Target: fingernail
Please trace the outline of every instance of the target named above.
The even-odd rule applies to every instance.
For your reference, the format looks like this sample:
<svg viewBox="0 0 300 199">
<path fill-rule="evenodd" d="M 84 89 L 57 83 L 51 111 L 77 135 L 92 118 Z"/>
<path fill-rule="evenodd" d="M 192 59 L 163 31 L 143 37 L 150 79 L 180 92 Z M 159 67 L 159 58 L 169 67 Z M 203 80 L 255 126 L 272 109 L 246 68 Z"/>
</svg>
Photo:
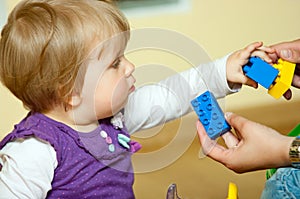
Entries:
<svg viewBox="0 0 300 199">
<path fill-rule="evenodd" d="M 285 58 L 290 58 L 292 55 L 291 50 L 288 50 L 284 49 L 286 50 L 281 50 L 281 55 Z"/>
<path fill-rule="evenodd" d="M 226 112 L 225 115 L 226 120 L 228 118 L 232 115 L 232 112 Z"/>
</svg>

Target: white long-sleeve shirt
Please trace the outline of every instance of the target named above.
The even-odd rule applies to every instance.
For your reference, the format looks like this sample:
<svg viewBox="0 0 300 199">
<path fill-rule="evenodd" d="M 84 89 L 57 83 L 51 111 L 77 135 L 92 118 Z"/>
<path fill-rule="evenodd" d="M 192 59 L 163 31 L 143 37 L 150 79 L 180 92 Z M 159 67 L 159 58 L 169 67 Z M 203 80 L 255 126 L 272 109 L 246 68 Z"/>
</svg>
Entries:
<svg viewBox="0 0 300 199">
<path fill-rule="evenodd" d="M 223 58 L 210 63 L 204 64 L 175 75 L 157 83 L 140 87 L 133 93 L 129 97 L 128 103 L 124 108 L 124 114 L 125 124 L 130 134 L 140 130 L 153 127 L 176 118 L 178 118 L 192 111 L 190 101 L 208 89 L 213 92 L 216 98 L 221 98 L 232 92 L 238 91 L 239 85 L 235 88 L 229 88 L 226 77 L 226 66 L 227 56 Z M 56 153 L 54 149 L 49 143 L 33 138 L 19 139 L 9 143 L 0 151 L 0 163 L 2 167 L 0 174 L 0 198 L 45 198 L 48 192 L 51 188 L 51 182 L 54 175 L 54 171 L 57 166 Z"/>
</svg>

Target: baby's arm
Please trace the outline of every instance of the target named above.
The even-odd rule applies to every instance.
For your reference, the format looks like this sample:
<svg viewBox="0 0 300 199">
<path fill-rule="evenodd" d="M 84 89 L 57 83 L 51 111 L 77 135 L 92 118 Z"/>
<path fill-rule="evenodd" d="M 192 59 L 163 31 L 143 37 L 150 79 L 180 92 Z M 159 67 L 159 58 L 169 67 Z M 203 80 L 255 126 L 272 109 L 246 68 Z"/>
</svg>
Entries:
<svg viewBox="0 0 300 199">
<path fill-rule="evenodd" d="M 200 94 L 204 92 L 208 89 L 213 92 L 217 98 L 223 97 L 227 94 L 236 91 L 230 89 L 228 86 L 226 76 L 226 64 L 227 56 L 223 58 L 185 71 L 172 76 L 158 83 L 144 86 L 137 89 L 130 97 L 125 109 L 125 122 L 130 134 L 139 130 L 156 126 L 165 122 L 182 116 L 192 111 L 190 101 Z"/>
<path fill-rule="evenodd" d="M 28 138 L 24 140 L 17 140 L 13 142 L 8 143 L 0 152 L 0 164 L 2 165 L 2 169 L 0 172 L 0 198 L 46 198 L 47 193 L 51 188 L 51 183 L 54 174 L 54 170 L 57 165 L 56 155 L 55 151 L 53 147 L 47 143 L 39 141 L 35 138 Z"/>
</svg>

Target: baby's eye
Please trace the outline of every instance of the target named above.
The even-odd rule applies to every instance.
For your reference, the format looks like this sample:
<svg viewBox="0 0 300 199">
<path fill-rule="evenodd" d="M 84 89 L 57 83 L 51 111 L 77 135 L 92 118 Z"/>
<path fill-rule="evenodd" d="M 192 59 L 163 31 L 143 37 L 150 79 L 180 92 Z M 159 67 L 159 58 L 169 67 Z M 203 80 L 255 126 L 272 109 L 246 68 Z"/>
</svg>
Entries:
<svg viewBox="0 0 300 199">
<path fill-rule="evenodd" d="M 120 58 L 117 59 L 113 62 L 112 67 L 117 68 L 118 68 L 121 62 Z"/>
</svg>

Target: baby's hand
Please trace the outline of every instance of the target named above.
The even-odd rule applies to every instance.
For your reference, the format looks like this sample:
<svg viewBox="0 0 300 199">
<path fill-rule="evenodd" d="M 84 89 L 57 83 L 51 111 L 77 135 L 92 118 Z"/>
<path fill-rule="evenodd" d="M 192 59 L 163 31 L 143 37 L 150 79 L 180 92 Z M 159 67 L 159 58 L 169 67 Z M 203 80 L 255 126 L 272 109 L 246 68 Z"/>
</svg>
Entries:
<svg viewBox="0 0 300 199">
<path fill-rule="evenodd" d="M 226 69 L 226 73 L 228 82 L 233 83 L 239 83 L 244 84 L 257 88 L 257 83 L 244 75 L 242 68 L 244 65 L 248 63 L 250 57 L 255 56 L 262 58 L 265 62 L 272 63 L 272 59 L 270 58 L 268 54 L 274 53 L 274 49 L 272 49 L 268 47 L 263 46 L 263 42 L 256 42 L 249 45 L 243 49 L 237 51 L 233 53 L 228 57 Z"/>
</svg>

